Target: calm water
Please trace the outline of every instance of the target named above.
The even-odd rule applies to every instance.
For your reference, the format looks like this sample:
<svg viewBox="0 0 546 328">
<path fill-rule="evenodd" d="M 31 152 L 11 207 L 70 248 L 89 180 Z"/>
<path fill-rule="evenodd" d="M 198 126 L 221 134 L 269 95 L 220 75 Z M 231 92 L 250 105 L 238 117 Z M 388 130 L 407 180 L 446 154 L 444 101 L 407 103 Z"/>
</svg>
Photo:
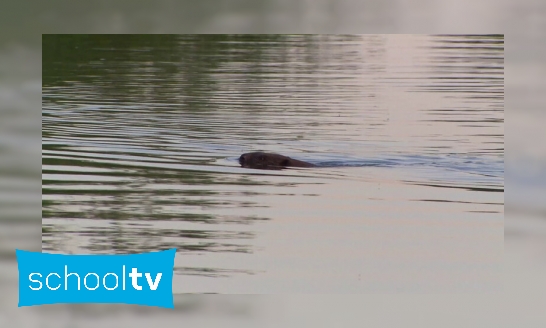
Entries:
<svg viewBox="0 0 546 328">
<path fill-rule="evenodd" d="M 213 292 L 220 293 L 355 293 L 381 291 L 427 291 L 496 290 L 501 286 L 504 233 L 504 39 L 499 37 L 455 36 L 369 36 L 44 36 L 42 108 L 43 251 L 61 253 L 129 253 L 178 248 L 173 289 L 175 293 Z M 315 168 L 269 171 L 240 168 L 237 159 L 241 153 L 257 150 L 276 152 L 319 165 Z"/>
</svg>

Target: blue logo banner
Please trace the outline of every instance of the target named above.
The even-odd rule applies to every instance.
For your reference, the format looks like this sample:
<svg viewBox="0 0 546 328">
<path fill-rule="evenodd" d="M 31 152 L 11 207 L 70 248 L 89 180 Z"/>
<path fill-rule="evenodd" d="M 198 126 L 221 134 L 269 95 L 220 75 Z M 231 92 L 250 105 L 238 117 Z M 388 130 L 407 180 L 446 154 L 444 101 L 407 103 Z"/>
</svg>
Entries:
<svg viewBox="0 0 546 328">
<path fill-rule="evenodd" d="M 16 250 L 19 275 L 19 307 L 58 303 L 121 303 L 173 308 L 172 284 L 174 261 L 176 248 L 164 251 L 125 255 L 73 255 L 53 254 Z"/>
</svg>

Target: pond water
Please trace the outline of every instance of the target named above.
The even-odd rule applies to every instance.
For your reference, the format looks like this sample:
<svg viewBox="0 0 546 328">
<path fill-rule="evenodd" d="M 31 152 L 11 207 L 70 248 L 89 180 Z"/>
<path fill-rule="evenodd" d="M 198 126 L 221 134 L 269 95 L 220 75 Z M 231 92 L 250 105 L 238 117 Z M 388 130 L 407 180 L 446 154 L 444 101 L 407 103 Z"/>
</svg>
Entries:
<svg viewBox="0 0 546 328">
<path fill-rule="evenodd" d="M 133 253 L 177 248 L 173 289 L 174 293 L 343 293 L 501 290 L 504 241 L 504 40 L 502 36 L 332 35 L 122 36 L 43 36 L 42 142 L 43 194 L 42 248 L 44 252 L 79 254 Z M 253 151 L 275 152 L 319 165 L 313 168 L 291 168 L 276 171 L 241 168 L 237 161 L 240 154 Z"/>
</svg>

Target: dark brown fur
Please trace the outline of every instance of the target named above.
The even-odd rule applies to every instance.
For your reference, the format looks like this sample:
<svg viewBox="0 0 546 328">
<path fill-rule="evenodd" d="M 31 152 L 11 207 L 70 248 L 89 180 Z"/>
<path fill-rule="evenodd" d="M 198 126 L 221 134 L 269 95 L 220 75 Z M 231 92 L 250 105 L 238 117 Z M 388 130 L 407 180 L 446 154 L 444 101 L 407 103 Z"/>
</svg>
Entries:
<svg viewBox="0 0 546 328">
<path fill-rule="evenodd" d="M 298 160 L 285 156 L 273 153 L 257 152 L 250 153 L 246 153 L 241 155 L 239 159 L 241 166 L 246 168 L 263 169 L 281 169 L 287 167 L 314 167 L 315 165 L 310 163 Z"/>
</svg>

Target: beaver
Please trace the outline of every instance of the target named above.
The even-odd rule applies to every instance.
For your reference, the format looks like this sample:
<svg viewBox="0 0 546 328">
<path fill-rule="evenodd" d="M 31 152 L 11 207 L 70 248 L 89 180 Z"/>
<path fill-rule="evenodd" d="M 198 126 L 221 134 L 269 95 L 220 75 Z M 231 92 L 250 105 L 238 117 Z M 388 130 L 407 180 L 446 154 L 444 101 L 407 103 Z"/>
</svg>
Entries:
<svg viewBox="0 0 546 328">
<path fill-rule="evenodd" d="M 239 159 L 241 166 L 245 168 L 262 169 L 271 169 L 269 170 L 282 169 L 288 167 L 315 167 L 316 165 L 306 162 L 298 160 L 285 156 L 278 154 L 273 153 L 257 152 L 252 152 L 250 153 L 246 153 L 241 155 Z"/>
</svg>

